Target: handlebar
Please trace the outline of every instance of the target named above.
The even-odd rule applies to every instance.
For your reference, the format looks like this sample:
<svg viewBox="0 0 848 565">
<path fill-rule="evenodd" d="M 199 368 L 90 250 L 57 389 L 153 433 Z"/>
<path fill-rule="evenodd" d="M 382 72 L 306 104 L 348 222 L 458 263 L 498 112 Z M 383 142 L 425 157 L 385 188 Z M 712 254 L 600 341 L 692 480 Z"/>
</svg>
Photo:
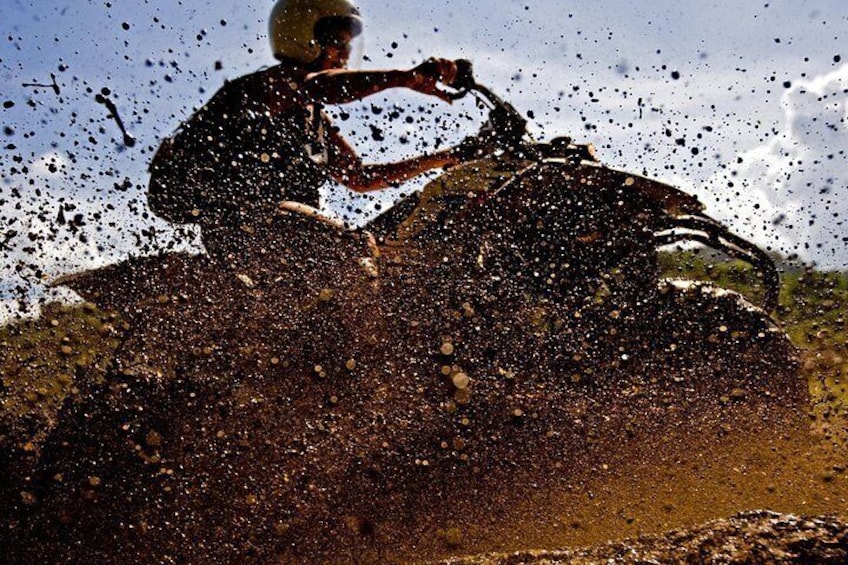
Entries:
<svg viewBox="0 0 848 565">
<path fill-rule="evenodd" d="M 681 240 L 692 240 L 723 251 L 732 257 L 748 262 L 760 273 L 764 286 L 763 309 L 771 313 L 777 306 L 779 289 L 779 274 L 771 258 L 757 246 L 733 234 L 720 223 L 705 216 L 679 216 L 670 213 L 667 219 L 668 225 L 658 227 L 655 234 L 658 246 Z M 491 107 L 489 119 L 477 135 L 477 139 L 488 140 L 506 150 L 515 150 L 522 146 L 522 154 L 544 156 L 539 150 L 544 144 L 538 146 L 521 141 L 526 134 L 526 121 L 513 106 L 476 81 L 473 74 L 473 66 L 469 60 L 456 60 L 457 74 L 450 86 L 456 92 L 446 93 L 454 101 L 471 93 L 487 102 Z M 588 146 L 573 145 L 568 137 L 563 140 L 566 149 L 571 149 L 569 153 L 579 160 L 597 160 L 591 153 L 585 154 L 574 151 Z M 685 234 L 673 233 L 674 228 L 686 230 Z M 548 146 L 556 148 L 555 140 Z"/>
<path fill-rule="evenodd" d="M 470 60 L 464 59 L 460 59 L 455 61 L 457 68 L 457 73 L 456 77 L 450 86 L 458 92 L 450 96 L 460 99 L 477 85 L 473 74 L 473 66 Z"/>
<path fill-rule="evenodd" d="M 479 140 L 483 140 L 485 144 L 491 144 L 506 150 L 514 150 L 527 143 L 522 143 L 522 139 L 527 135 L 526 120 L 512 105 L 501 98 L 488 88 L 475 81 L 472 62 L 463 58 L 455 61 L 457 68 L 457 75 L 450 85 L 454 92 L 444 91 L 445 95 L 452 100 L 457 100 L 463 98 L 471 93 L 479 100 L 485 101 L 490 107 L 489 118 L 475 137 Z"/>
</svg>

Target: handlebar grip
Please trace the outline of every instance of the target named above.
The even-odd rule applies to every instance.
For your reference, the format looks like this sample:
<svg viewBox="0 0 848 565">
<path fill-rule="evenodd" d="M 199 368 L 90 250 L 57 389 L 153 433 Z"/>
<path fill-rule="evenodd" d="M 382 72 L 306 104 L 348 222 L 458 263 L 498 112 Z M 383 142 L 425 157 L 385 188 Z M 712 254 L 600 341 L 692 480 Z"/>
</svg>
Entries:
<svg viewBox="0 0 848 565">
<path fill-rule="evenodd" d="M 471 61 L 466 59 L 459 59 L 455 61 L 457 68 L 457 74 L 455 79 L 450 86 L 457 90 L 466 90 L 472 88 L 475 84 L 473 73 L 473 67 Z"/>
</svg>

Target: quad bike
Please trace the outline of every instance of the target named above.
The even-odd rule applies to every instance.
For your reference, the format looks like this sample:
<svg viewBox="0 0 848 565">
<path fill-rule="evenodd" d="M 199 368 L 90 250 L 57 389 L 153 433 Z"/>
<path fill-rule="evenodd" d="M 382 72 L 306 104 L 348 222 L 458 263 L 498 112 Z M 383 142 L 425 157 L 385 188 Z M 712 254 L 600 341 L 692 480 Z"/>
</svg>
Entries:
<svg viewBox="0 0 848 565">
<path fill-rule="evenodd" d="M 473 79 L 470 64 L 461 64 L 455 99 L 472 93 L 492 109 L 480 133 L 463 142 L 471 159 L 430 183 L 420 194 L 412 194 L 365 227 L 379 241 L 385 280 L 408 276 L 442 297 L 437 305 L 462 302 L 478 315 L 466 339 L 498 344 L 498 357 L 515 358 L 526 352 L 529 334 L 535 336 L 535 365 L 546 364 L 553 373 L 579 374 L 587 368 L 596 375 L 611 367 L 618 383 L 623 364 L 627 374 L 664 373 L 673 381 L 686 380 L 681 375 L 699 375 L 700 386 L 714 386 L 718 377 L 737 384 L 759 380 L 762 392 L 785 395 L 789 403 L 805 397 L 804 385 L 795 377 L 795 350 L 769 314 L 778 306 L 779 274 L 771 258 L 755 245 L 739 237 L 705 214 L 699 200 L 669 185 L 599 164 L 591 146 L 579 145 L 564 137 L 542 144 L 528 138 L 525 121 L 513 107 Z M 750 264 L 762 280 L 760 309 L 735 292 L 703 283 L 661 279 L 656 252 L 662 246 L 685 242 L 701 243 Z M 399 289 L 385 291 L 399 293 L 407 314 L 421 301 Z M 510 331 L 497 334 L 492 328 L 513 325 Z M 770 367 L 762 372 L 751 359 Z M 433 308 L 433 300 L 424 302 L 423 309 Z"/>
<path fill-rule="evenodd" d="M 467 231 L 512 231 L 514 255 L 532 257 L 537 265 L 564 260 L 583 275 L 594 270 L 596 274 L 617 261 L 632 263 L 631 268 L 652 273 L 643 283 L 650 285 L 658 284 L 655 261 L 650 261 L 657 247 L 684 242 L 700 243 L 752 265 L 762 279 L 763 291 L 760 304 L 765 313 L 776 309 L 779 292 L 779 274 L 770 256 L 755 245 L 731 233 L 725 226 L 703 213 L 704 207 L 696 198 L 666 184 L 599 164 L 592 146 L 574 144 L 570 138 L 560 137 L 546 143 L 534 142 L 527 136 L 526 121 L 513 107 L 484 86 L 474 82 L 469 62 L 462 62 L 454 100 L 472 94 L 491 107 L 489 118 L 478 134 L 464 141 L 469 157 L 482 156 L 445 174 L 418 193 L 413 193 L 365 227 L 389 248 L 454 237 L 453 232 L 466 239 Z M 511 223 L 518 219 L 526 226 L 516 229 Z M 543 253 L 533 253 L 545 247 L 556 248 Z M 625 258 L 626 253 L 634 253 L 633 261 Z"/>
<path fill-rule="evenodd" d="M 492 523 L 543 488 L 579 484 L 583 472 L 638 457 L 710 458 L 691 450 L 737 428 L 755 433 L 764 441 L 804 409 L 807 387 L 795 372 L 794 348 L 767 312 L 776 306 L 777 272 L 767 255 L 704 215 L 697 200 L 667 185 L 598 164 L 589 148 L 562 139 L 536 144 L 526 137 L 525 122 L 512 107 L 475 81 L 466 65 L 456 96 L 474 92 L 492 105 L 489 124 L 464 144 L 470 158 L 356 233 L 314 219 L 314 211 L 288 205 L 268 231 L 254 265 L 228 272 L 204 256 L 168 255 L 133 260 L 58 280 L 105 309 L 118 310 L 127 326 L 106 381 L 81 382 L 43 446 L 35 469 L 11 469 L 27 496 L 8 505 L 7 547 L 14 560 L 35 562 L 62 550 L 69 560 L 109 563 L 129 554 L 144 562 L 388 562 L 416 558 L 419 549 L 455 525 Z M 709 285 L 661 280 L 657 265 L 657 247 L 682 240 L 704 243 L 751 262 L 763 277 L 762 309 L 738 295 Z"/>
<path fill-rule="evenodd" d="M 430 183 L 422 192 L 411 194 L 357 232 L 348 232 L 310 207 L 290 202 L 282 203 L 280 213 L 289 226 L 277 224 L 264 227 L 260 255 L 245 249 L 255 265 L 243 264 L 238 276 L 252 284 L 251 271 L 265 271 L 263 279 L 278 285 L 298 285 L 289 279 L 302 279 L 300 286 L 332 285 L 329 264 L 346 273 L 362 269 L 381 282 L 381 296 L 391 295 L 397 278 L 420 281 L 419 287 L 448 280 L 465 284 L 509 286 L 516 292 L 527 292 L 573 310 L 606 304 L 622 315 L 652 316 L 651 308 L 661 295 L 694 294 L 702 302 L 730 292 L 707 285 L 660 279 L 656 249 L 674 243 L 699 243 L 751 264 L 761 280 L 760 310 L 734 293 L 738 306 L 762 318 L 762 325 L 777 328 L 768 315 L 778 306 L 779 273 L 769 255 L 705 214 L 699 200 L 669 185 L 600 164 L 591 146 L 574 144 L 570 138 L 557 138 L 547 143 L 533 142 L 528 135 L 525 121 L 511 105 L 474 80 L 470 63 L 461 61 L 454 99 L 473 94 L 491 107 L 488 120 L 479 133 L 463 142 L 467 160 Z M 200 257 L 164 255 L 61 278 L 55 284 L 69 286 L 88 299 L 133 318 L 146 317 L 146 307 L 165 297 L 181 294 L 177 286 L 194 284 L 186 276 L 220 268 Z M 303 254 L 314 255 L 306 261 L 321 268 L 304 267 Z M 313 281 L 310 272 L 324 272 Z"/>
</svg>

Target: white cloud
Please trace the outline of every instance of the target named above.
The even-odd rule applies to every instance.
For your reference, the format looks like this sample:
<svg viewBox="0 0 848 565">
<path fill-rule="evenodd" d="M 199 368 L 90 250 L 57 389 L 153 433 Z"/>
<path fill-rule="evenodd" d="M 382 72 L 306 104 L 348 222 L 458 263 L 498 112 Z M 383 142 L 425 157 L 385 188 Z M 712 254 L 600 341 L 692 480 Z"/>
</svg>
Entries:
<svg viewBox="0 0 848 565">
<path fill-rule="evenodd" d="M 784 127 L 772 140 L 740 155 L 741 162 L 729 173 L 714 176 L 712 183 L 726 194 L 737 218 L 756 218 L 758 223 L 745 226 L 748 235 L 785 253 L 795 253 L 826 268 L 844 269 L 848 264 L 848 208 L 845 203 L 848 196 L 848 65 L 844 65 L 833 72 L 794 84 L 783 96 L 782 103 L 785 119 Z M 772 239 L 764 241 L 761 227 L 767 227 Z"/>
</svg>

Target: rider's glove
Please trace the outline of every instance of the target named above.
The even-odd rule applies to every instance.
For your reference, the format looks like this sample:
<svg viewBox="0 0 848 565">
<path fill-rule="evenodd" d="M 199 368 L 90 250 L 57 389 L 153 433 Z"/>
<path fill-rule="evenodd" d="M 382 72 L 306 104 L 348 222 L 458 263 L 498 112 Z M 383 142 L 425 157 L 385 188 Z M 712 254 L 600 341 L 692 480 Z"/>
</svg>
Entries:
<svg viewBox="0 0 848 565">
<path fill-rule="evenodd" d="M 461 162 L 483 158 L 493 153 L 497 148 L 492 141 L 491 136 L 478 134 L 467 137 L 454 148 L 454 152 Z"/>
<path fill-rule="evenodd" d="M 457 76 L 457 64 L 453 61 L 448 59 L 432 57 L 412 69 L 414 75 L 416 75 L 426 80 L 437 82 L 450 86 Z"/>
</svg>

